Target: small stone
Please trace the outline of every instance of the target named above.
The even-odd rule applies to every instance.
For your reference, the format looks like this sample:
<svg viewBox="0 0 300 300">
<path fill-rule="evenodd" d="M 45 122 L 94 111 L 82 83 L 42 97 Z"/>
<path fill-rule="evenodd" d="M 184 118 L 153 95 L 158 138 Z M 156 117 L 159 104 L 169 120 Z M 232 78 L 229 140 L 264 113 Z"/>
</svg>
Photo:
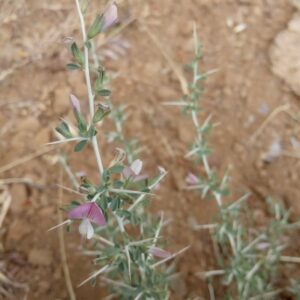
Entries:
<svg viewBox="0 0 300 300">
<path fill-rule="evenodd" d="M 41 266 L 50 266 L 53 260 L 53 258 L 52 254 L 49 250 L 43 249 L 32 249 L 29 253 L 28 260 L 32 265 Z"/>
<path fill-rule="evenodd" d="M 278 76 L 285 81 L 290 88 L 298 95 L 300 95 L 300 63 L 299 65 L 300 57 L 299 47 L 300 39 L 300 30 L 299 26 L 300 22 L 300 14 L 296 13 L 290 22 L 288 28 L 280 32 L 277 36 L 270 50 L 270 56 L 272 64 L 272 71 Z"/>
</svg>

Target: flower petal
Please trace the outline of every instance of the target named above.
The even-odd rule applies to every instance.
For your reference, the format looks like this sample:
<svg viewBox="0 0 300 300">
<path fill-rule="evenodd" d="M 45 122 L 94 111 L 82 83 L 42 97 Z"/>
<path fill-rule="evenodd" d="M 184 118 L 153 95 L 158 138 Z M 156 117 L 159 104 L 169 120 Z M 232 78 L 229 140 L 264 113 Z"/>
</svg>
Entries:
<svg viewBox="0 0 300 300">
<path fill-rule="evenodd" d="M 110 27 L 116 22 L 118 18 L 118 14 L 117 7 L 115 3 L 113 3 L 107 7 L 103 15 L 103 25 L 102 30 L 104 31 L 108 29 Z"/>
<path fill-rule="evenodd" d="M 72 219 L 83 219 L 88 217 L 89 213 L 89 212 L 91 208 L 92 203 L 90 202 L 91 203 L 86 203 L 78 206 L 72 209 L 69 213 L 69 218 Z"/>
<path fill-rule="evenodd" d="M 138 160 L 133 161 L 130 167 L 132 171 L 133 171 L 135 175 L 139 175 L 142 169 L 143 163 L 140 159 L 136 159 Z"/>
<path fill-rule="evenodd" d="M 199 180 L 197 176 L 192 173 L 189 173 L 186 178 L 186 183 L 191 185 L 195 185 L 199 183 Z"/>
<path fill-rule="evenodd" d="M 155 248 L 154 246 L 149 248 L 149 253 L 153 255 L 154 256 L 161 258 L 167 258 L 173 255 L 169 252 L 160 248 L 156 247 Z"/>
<path fill-rule="evenodd" d="M 88 239 L 90 239 L 92 238 L 94 234 L 94 230 L 92 225 L 89 219 L 83 219 L 79 227 L 79 230 L 80 234 Z"/>
<path fill-rule="evenodd" d="M 136 182 L 144 180 L 148 178 L 148 176 L 144 174 L 145 175 L 141 175 L 135 176 L 133 178 L 133 182 Z"/>
<path fill-rule="evenodd" d="M 106 221 L 102 211 L 100 207 L 94 202 L 92 202 L 91 205 L 90 210 L 88 215 L 88 219 L 92 222 L 99 226 L 103 226 L 106 225 Z"/>
<path fill-rule="evenodd" d="M 122 173 L 125 178 L 125 179 L 129 179 L 129 178 L 134 176 L 135 175 L 130 167 L 126 166 L 123 170 Z"/>
<path fill-rule="evenodd" d="M 76 207 L 69 212 L 69 218 L 72 219 L 88 219 L 92 222 L 99 226 L 103 226 L 107 223 L 101 209 L 95 202 L 89 202 L 87 203 L 86 203 Z"/>
<path fill-rule="evenodd" d="M 78 111 L 79 113 L 80 111 L 80 103 L 77 97 L 71 94 L 70 97 L 70 102 L 73 109 Z"/>
</svg>

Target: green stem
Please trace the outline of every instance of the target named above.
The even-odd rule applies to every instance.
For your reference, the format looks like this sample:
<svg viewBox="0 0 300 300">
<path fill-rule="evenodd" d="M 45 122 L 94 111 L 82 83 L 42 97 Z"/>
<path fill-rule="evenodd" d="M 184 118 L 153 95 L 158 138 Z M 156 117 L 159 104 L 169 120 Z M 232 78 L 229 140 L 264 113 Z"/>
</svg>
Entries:
<svg viewBox="0 0 300 300">
<path fill-rule="evenodd" d="M 84 19 L 80 6 L 79 0 L 75 0 L 78 13 L 80 21 L 83 40 L 84 42 L 84 72 L 87 89 L 89 102 L 90 117 L 92 118 L 94 114 L 94 96 L 92 91 L 90 75 L 89 64 L 89 51 L 86 44 L 87 38 Z M 101 175 L 103 174 L 103 169 L 104 171 L 101 155 L 100 150 L 96 136 L 92 136 L 92 144 L 96 158 L 98 168 Z"/>
</svg>

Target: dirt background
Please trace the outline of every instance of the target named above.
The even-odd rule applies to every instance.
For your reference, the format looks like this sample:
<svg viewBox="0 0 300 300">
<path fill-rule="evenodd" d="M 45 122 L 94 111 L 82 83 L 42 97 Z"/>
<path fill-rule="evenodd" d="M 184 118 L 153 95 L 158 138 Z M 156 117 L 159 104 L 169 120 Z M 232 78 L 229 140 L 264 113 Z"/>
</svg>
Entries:
<svg viewBox="0 0 300 300">
<path fill-rule="evenodd" d="M 120 34 L 122 41 L 131 46 L 118 53 L 109 45 L 103 46 L 104 64 L 112 73 L 113 103 L 128 103 L 130 114 L 126 128 L 127 135 L 138 139 L 145 149 L 142 155 L 149 173 L 154 173 L 158 165 L 163 165 L 170 173 L 160 188 L 158 200 L 154 202 L 154 212 L 162 210 L 173 220 L 165 233 L 171 250 L 175 251 L 187 245 L 192 246 L 188 253 L 179 260 L 178 264 L 182 277 L 177 293 L 181 299 L 208 298 L 207 285 L 194 275 L 195 272 L 209 270 L 215 267 L 208 233 L 191 231 L 187 224 L 194 219 L 199 223 L 208 223 L 214 216 L 214 204 L 201 200 L 197 195 L 183 191 L 183 179 L 190 170 L 196 171 L 191 163 L 183 159 L 186 147 L 193 137 L 190 121 L 183 118 L 177 109 L 164 107 L 161 103 L 179 98 L 182 93 L 178 78 L 145 29 L 145 24 L 172 60 L 180 66 L 191 60 L 193 54 L 192 33 L 193 21 L 196 22 L 203 46 L 203 70 L 218 69 L 205 84 L 204 110 L 202 116 L 212 113 L 214 120 L 219 123 L 210 141 L 215 151 L 210 163 L 221 172 L 229 165 L 231 169 L 233 193 L 237 196 L 247 191 L 251 191 L 250 208 L 258 218 L 266 218 L 265 197 L 271 195 L 282 199 L 291 210 L 293 220 L 299 218 L 300 208 L 298 183 L 300 167 L 299 97 L 293 91 L 298 91 L 289 84 L 289 75 L 297 86 L 294 74 L 286 74 L 284 81 L 272 72 L 279 74 L 276 57 L 290 57 L 286 40 L 274 42 L 281 31 L 286 29 L 297 9 L 289 0 L 167 0 L 131 1 L 118 1 L 122 20 L 126 21 L 129 16 L 135 19 Z M 14 299 L 68 299 L 63 273 L 57 231 L 48 233 L 47 229 L 58 222 L 57 210 L 59 198 L 56 185 L 60 180 L 60 169 L 57 163 L 57 149 L 46 153 L 44 144 L 55 139 L 53 128 L 60 117 L 70 117 L 68 97 L 71 92 L 86 101 L 86 95 L 82 74 L 67 72 L 65 68 L 69 56 L 62 43 L 63 36 L 80 37 L 79 24 L 73 1 L 3 0 L 0 4 L 0 175 L 2 182 L 2 199 L 11 196 L 12 201 L 0 233 L 0 270 L 14 282 L 23 283 L 27 288 L 13 287 L 7 284 L 0 289 L 3 299 L 5 291 L 12 293 Z M 65 236 L 69 267 L 74 286 L 86 278 L 91 268 L 89 261 L 81 256 L 77 232 Z M 87 149 L 83 156 L 70 155 L 70 163 L 74 171 L 85 171 L 93 177 L 97 173 L 91 149 Z M 102 299 L 103 287 L 91 288 L 87 285 L 75 290 L 78 299 Z M 106 162 L 112 157 L 113 145 L 107 145 L 103 136 L 100 141 Z M 27 183 L 4 184 L 8 178 L 26 178 Z M 100 11 L 105 2 L 94 0 L 92 12 Z M 280 152 L 270 159 L 270 150 L 280 147 Z M 63 202 L 73 198 L 64 191 Z M 293 68 L 297 69 L 299 62 L 292 61 Z M 70 154 L 70 148 L 64 145 L 63 150 Z M 66 176 L 62 183 L 69 185 Z M 221 293 L 217 299 L 223 299 Z"/>
</svg>

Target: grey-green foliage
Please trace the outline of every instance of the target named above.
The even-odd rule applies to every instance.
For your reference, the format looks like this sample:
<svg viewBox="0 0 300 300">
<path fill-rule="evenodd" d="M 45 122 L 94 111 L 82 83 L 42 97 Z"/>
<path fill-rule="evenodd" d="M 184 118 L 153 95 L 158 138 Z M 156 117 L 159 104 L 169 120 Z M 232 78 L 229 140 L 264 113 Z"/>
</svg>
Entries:
<svg viewBox="0 0 300 300">
<path fill-rule="evenodd" d="M 98 14 L 86 35 L 85 31 L 84 16 L 88 8 L 88 1 L 84 0 L 80 2 L 76 0 L 77 7 L 81 22 L 83 37 L 87 38 L 83 41 L 82 46 L 73 41 L 69 48 L 74 60 L 66 66 L 73 71 L 83 71 L 85 76 L 89 98 L 90 116 L 86 117 L 80 109 L 80 101 L 73 95 L 71 99 L 75 120 L 75 126 L 71 126 L 66 121 L 61 122 L 55 130 L 66 139 L 58 142 L 77 142 L 73 151 L 82 153 L 88 144 L 93 146 L 99 171 L 100 180 L 96 183 L 86 177 L 82 178 L 78 188 L 80 196 L 64 208 L 67 212 L 80 205 L 93 202 L 101 209 L 106 221 L 106 226 L 96 227 L 92 240 L 93 250 L 83 249 L 85 254 L 93 257 L 95 272 L 84 283 L 90 281 L 94 283 L 100 275 L 101 281 L 106 282 L 110 292 L 110 296 L 120 299 L 154 299 L 160 300 L 169 298 L 169 276 L 173 270 L 164 263 L 173 258 L 172 254 L 165 259 L 161 259 L 150 249 L 154 247 L 162 247 L 164 244 L 161 233 L 165 224 L 162 216 L 154 218 L 145 208 L 150 199 L 149 195 L 166 175 L 166 171 L 160 167 L 157 175 L 136 180 L 134 176 L 126 176 L 124 172 L 137 157 L 138 153 L 135 148 L 136 142 L 127 140 L 123 134 L 124 117 L 122 108 L 113 109 L 111 114 L 117 125 L 117 131 L 112 139 L 126 149 L 122 150 L 127 154 L 128 162 L 125 162 L 124 157 L 118 153 L 115 158 L 107 167 L 103 165 L 96 137 L 98 133 L 96 128 L 111 112 L 112 106 L 106 104 L 110 103 L 111 91 L 105 87 L 106 77 L 103 65 L 99 62 L 94 66 L 90 65 L 89 56 L 94 47 L 92 39 L 102 31 L 102 19 L 106 17 L 104 13 L 100 18 Z M 76 220 L 72 219 L 68 223 L 68 229 L 75 226 Z M 94 100 L 102 101 L 95 110 Z M 95 73 L 90 75 L 90 69 Z"/>
<path fill-rule="evenodd" d="M 201 171 L 193 177 L 192 182 L 188 188 L 199 191 L 201 198 L 214 199 L 217 205 L 216 223 L 211 225 L 213 227 L 212 234 L 215 247 L 218 269 L 200 273 L 201 277 L 211 282 L 216 275 L 224 287 L 223 299 L 238 299 L 242 300 L 255 299 L 264 299 L 272 297 L 283 290 L 277 289 L 275 284 L 278 277 L 278 268 L 282 252 L 286 246 L 283 238 L 291 227 L 288 222 L 289 214 L 280 202 L 271 199 L 266 200 L 271 215 L 267 222 L 258 228 L 253 219 L 248 218 L 250 210 L 247 204 L 248 194 L 235 201 L 229 200 L 230 190 L 228 182 L 229 177 L 227 173 L 220 178 L 217 171 L 212 169 L 209 163 L 209 157 L 212 152 L 208 138 L 214 126 L 211 122 L 211 116 L 206 117 L 201 123 L 199 119 L 199 113 L 202 109 L 201 101 L 203 93 L 202 81 L 206 80 L 208 74 L 202 74 L 199 70 L 199 63 L 202 57 L 200 42 L 194 29 L 195 57 L 188 66 L 192 73 L 192 79 L 188 85 L 189 92 L 178 101 L 169 103 L 182 107 L 183 113 L 191 119 L 195 129 L 195 138 L 186 156 L 194 160 L 195 164 Z M 213 286 L 210 284 L 210 295 L 213 300 L 215 298 Z M 296 289 L 295 283 L 292 291 Z"/>
</svg>

